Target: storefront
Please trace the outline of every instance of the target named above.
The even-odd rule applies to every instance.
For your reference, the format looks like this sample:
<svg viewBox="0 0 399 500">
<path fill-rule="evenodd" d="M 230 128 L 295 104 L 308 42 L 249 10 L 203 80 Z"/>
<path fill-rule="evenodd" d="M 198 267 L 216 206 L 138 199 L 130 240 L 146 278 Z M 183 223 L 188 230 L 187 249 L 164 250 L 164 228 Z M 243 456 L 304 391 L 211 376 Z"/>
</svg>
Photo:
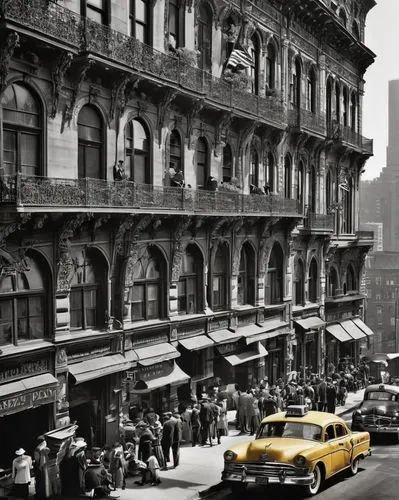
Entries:
<svg viewBox="0 0 399 500">
<path fill-rule="evenodd" d="M 78 434 L 84 437 L 90 450 L 93 446 L 100 446 L 111 443 L 117 434 L 117 416 L 119 412 L 121 380 L 121 373 L 129 369 L 132 365 L 120 354 L 112 354 L 68 365 L 69 375 L 69 414 L 71 422 L 76 422 L 79 427 Z"/>
<path fill-rule="evenodd" d="M 199 335 L 179 340 L 179 347 L 181 354 L 178 363 L 181 368 L 191 377 L 190 387 L 192 395 L 195 395 L 199 400 L 203 393 L 207 393 L 215 383 L 213 362 L 214 360 L 214 341 L 205 335 Z"/>
<path fill-rule="evenodd" d="M 15 456 L 15 449 L 22 447 L 31 455 L 36 445 L 36 440 L 39 435 L 46 432 L 54 427 L 55 406 L 58 381 L 51 373 L 47 372 L 50 366 L 50 358 L 34 358 L 30 361 L 21 360 L 16 364 L 7 360 L 2 361 L 0 372 L 0 433 L 4 437 L 0 451 L 0 468 L 9 469 Z M 33 376 L 26 377 L 29 373 Z"/>
<path fill-rule="evenodd" d="M 133 380 L 129 383 L 128 394 L 125 394 L 125 398 L 129 403 L 129 413 L 132 419 L 143 409 L 153 407 L 158 414 L 170 410 L 178 410 L 179 399 L 187 399 L 190 393 L 189 381 L 190 377 L 177 365 L 175 360 L 180 357 L 180 353 L 175 347 L 168 343 L 163 343 L 131 350 L 126 353 L 126 358 L 131 361 L 137 364 L 137 368 L 133 374 Z"/>
<path fill-rule="evenodd" d="M 295 362 L 295 370 L 299 373 L 301 377 L 305 378 L 311 374 L 321 374 L 321 328 L 325 326 L 325 322 L 321 320 L 318 316 L 310 316 L 312 317 L 302 318 L 294 320 L 296 339 Z"/>
</svg>

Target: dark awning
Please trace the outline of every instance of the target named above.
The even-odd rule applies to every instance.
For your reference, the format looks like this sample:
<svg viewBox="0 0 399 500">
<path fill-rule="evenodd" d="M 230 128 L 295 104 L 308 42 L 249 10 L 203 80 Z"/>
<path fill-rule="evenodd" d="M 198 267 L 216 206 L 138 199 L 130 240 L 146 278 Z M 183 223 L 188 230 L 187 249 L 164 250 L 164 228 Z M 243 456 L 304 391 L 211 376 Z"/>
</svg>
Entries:
<svg viewBox="0 0 399 500">
<path fill-rule="evenodd" d="M 140 380 L 136 382 L 135 386 L 130 392 L 135 394 L 146 393 L 159 388 L 172 384 L 177 384 L 175 385 L 186 383 L 190 378 L 189 374 L 188 376 L 174 361 L 173 371 L 168 375 L 157 378 L 151 380 L 143 381 Z"/>
<path fill-rule="evenodd" d="M 354 340 L 358 340 L 366 337 L 366 334 L 350 319 L 341 322 L 342 327 L 345 329 Z"/>
<path fill-rule="evenodd" d="M 87 381 L 96 379 L 111 374 L 127 370 L 131 368 L 131 363 L 120 354 L 115 354 L 113 355 L 105 356 L 92 359 L 73 364 L 68 366 L 69 373 L 74 377 L 76 385 Z"/>
<path fill-rule="evenodd" d="M 242 327 L 239 328 L 237 332 L 240 336 L 245 338 L 247 344 L 249 344 L 260 341 L 272 338 L 281 335 L 288 334 L 288 329 L 289 323 L 283 321 L 279 319 L 272 319 L 264 321 L 261 325 L 254 324 Z"/>
<path fill-rule="evenodd" d="M 374 332 L 359 318 L 355 318 L 352 320 L 367 336 L 371 336 L 374 335 Z"/>
<path fill-rule="evenodd" d="M 338 340 L 341 342 L 344 342 L 353 340 L 353 339 L 339 323 L 331 325 L 327 325 L 326 330 Z"/>
<path fill-rule="evenodd" d="M 317 316 L 312 316 L 307 318 L 295 320 L 294 323 L 295 323 L 302 327 L 304 330 L 317 329 L 325 325 L 325 322 L 322 320 Z"/>
<path fill-rule="evenodd" d="M 227 329 L 223 329 L 208 333 L 208 335 L 215 343 L 220 344 L 227 343 L 235 341 L 238 341 L 241 337 L 242 336 L 237 333 Z"/>
<path fill-rule="evenodd" d="M 203 349 L 210 347 L 214 345 L 214 341 L 210 338 L 204 335 L 196 335 L 198 336 L 188 338 L 186 339 L 179 340 L 179 344 L 183 346 L 186 349 L 190 351 L 198 350 Z"/>
<path fill-rule="evenodd" d="M 256 350 L 251 350 L 245 351 L 241 353 L 225 356 L 226 361 L 233 366 L 235 366 L 247 362 L 267 356 L 268 354 L 267 350 L 264 348 L 262 344 L 258 343 L 256 346 Z"/>
<path fill-rule="evenodd" d="M 143 366 L 148 366 L 177 358 L 181 356 L 180 352 L 172 345 L 166 342 L 162 343 L 137 349 L 133 349 L 138 358 L 138 363 Z"/>
</svg>

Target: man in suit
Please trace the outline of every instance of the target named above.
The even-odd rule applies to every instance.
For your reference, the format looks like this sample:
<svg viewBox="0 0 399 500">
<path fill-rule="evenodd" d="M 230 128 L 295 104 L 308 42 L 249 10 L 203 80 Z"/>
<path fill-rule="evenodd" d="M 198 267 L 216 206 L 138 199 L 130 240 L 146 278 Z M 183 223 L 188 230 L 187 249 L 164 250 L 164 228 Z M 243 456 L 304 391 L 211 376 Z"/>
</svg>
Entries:
<svg viewBox="0 0 399 500">
<path fill-rule="evenodd" d="M 204 446 L 208 438 L 211 446 L 212 446 L 212 440 L 210 432 L 211 423 L 213 422 L 214 418 L 214 414 L 213 409 L 210 404 L 208 398 L 203 398 L 201 403 L 200 414 L 201 432 L 201 445 Z"/>
<path fill-rule="evenodd" d="M 191 439 L 193 447 L 200 443 L 200 431 L 201 427 L 200 422 L 200 412 L 199 408 L 197 404 L 194 404 L 193 409 L 191 415 L 191 425 L 192 439 Z"/>
<path fill-rule="evenodd" d="M 167 462 L 170 462 L 170 449 L 174 443 L 175 433 L 175 428 L 178 422 L 172 416 L 172 412 L 167 412 L 163 414 L 164 421 L 161 441 L 161 445 L 163 452 L 165 460 L 165 466 L 164 470 L 167 470 Z"/>
<path fill-rule="evenodd" d="M 325 380 L 322 380 L 318 385 L 318 391 L 317 389 L 318 397 L 318 411 L 326 411 L 327 409 L 327 384 Z"/>
<path fill-rule="evenodd" d="M 179 413 L 174 413 L 173 418 L 175 419 L 176 423 L 174 431 L 174 437 L 172 446 L 173 464 L 175 469 L 179 465 L 180 453 L 180 445 L 182 441 L 183 427 L 183 423 Z"/>
</svg>

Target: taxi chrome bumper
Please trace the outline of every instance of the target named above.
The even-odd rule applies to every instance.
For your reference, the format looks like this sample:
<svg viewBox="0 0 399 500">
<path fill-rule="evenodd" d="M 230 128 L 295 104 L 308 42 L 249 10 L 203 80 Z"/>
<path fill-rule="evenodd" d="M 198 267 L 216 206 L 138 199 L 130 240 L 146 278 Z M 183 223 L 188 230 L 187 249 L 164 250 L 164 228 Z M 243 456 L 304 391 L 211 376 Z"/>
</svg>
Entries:
<svg viewBox="0 0 399 500">
<path fill-rule="evenodd" d="M 240 464 L 231 464 L 227 465 L 222 473 L 222 480 L 231 483 L 254 484 L 263 485 L 274 484 L 298 486 L 304 486 L 314 483 L 314 474 L 307 469 L 299 469 L 295 467 L 284 464 L 265 464 L 259 463 L 255 465 L 242 463 Z"/>
</svg>

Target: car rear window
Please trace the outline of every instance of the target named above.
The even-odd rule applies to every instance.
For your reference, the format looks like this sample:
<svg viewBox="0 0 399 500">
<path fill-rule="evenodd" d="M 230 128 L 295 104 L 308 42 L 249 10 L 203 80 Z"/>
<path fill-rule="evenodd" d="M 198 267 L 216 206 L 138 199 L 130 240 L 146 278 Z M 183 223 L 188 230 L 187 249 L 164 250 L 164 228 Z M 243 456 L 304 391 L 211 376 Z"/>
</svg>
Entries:
<svg viewBox="0 0 399 500">
<path fill-rule="evenodd" d="M 398 395 L 385 391 L 370 391 L 365 394 L 365 400 L 388 401 L 398 401 Z"/>
</svg>

